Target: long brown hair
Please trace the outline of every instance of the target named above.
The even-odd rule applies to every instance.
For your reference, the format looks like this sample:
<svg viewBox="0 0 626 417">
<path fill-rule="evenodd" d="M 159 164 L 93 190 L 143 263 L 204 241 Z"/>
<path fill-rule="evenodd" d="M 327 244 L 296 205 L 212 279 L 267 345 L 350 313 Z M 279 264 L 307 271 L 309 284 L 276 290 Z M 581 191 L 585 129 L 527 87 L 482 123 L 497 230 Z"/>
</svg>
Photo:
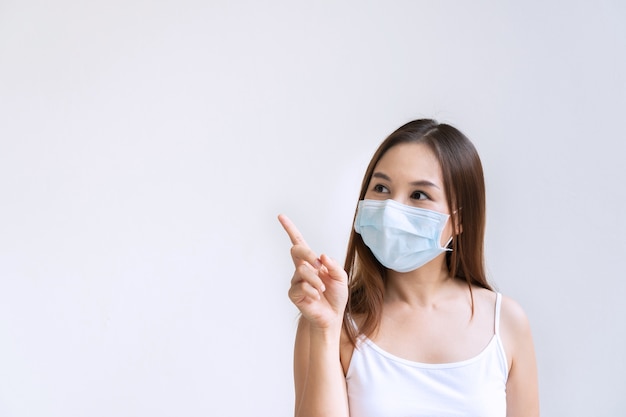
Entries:
<svg viewBox="0 0 626 417">
<path fill-rule="evenodd" d="M 465 135 L 452 126 L 427 119 L 413 120 L 402 126 L 388 136 L 381 144 L 374 154 L 367 168 L 362 182 L 359 200 L 364 198 L 376 165 L 389 149 L 399 144 L 408 143 L 423 143 L 430 147 L 437 157 L 442 169 L 445 192 L 451 218 L 462 231 L 452 241 L 452 251 L 446 254 L 446 263 L 451 276 L 465 281 L 468 285 L 471 295 L 472 285 L 491 289 L 485 273 L 483 248 L 485 229 L 485 189 L 482 165 L 475 147 Z M 386 269 L 373 255 L 360 236 L 352 229 L 348 245 L 345 266 L 349 279 L 349 298 L 344 318 L 344 326 L 351 342 L 355 344 L 358 336 L 362 334 L 369 336 L 377 330 L 381 317 L 386 278 Z M 357 331 L 352 324 L 352 319 L 356 314 L 364 318 Z"/>
</svg>

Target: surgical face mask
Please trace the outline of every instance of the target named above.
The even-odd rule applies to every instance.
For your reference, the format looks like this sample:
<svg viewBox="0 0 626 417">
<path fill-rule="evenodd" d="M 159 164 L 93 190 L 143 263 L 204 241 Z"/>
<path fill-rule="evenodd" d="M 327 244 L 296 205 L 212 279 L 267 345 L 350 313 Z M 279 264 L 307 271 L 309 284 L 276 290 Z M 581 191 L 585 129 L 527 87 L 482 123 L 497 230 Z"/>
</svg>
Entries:
<svg viewBox="0 0 626 417">
<path fill-rule="evenodd" d="M 354 226 L 355 231 L 360 234 L 364 242 L 370 249 L 378 261 L 387 268 L 399 272 L 407 272 L 417 269 L 432 260 L 445 251 L 452 250 L 445 248 L 453 238 L 451 237 L 443 248 L 440 243 L 443 230 L 450 215 L 430 210 L 408 206 L 390 199 L 385 200 L 361 200 L 358 204 L 357 214 Z"/>
</svg>

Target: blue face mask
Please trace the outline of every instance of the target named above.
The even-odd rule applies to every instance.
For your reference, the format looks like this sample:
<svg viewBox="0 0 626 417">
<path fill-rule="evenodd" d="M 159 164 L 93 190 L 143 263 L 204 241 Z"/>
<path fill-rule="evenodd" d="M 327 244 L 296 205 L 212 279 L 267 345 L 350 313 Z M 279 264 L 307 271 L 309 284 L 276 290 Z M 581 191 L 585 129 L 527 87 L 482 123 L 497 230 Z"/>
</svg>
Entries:
<svg viewBox="0 0 626 417">
<path fill-rule="evenodd" d="M 430 210 L 413 207 L 402 204 L 390 199 L 385 200 L 361 200 L 358 204 L 357 214 L 354 226 L 355 231 L 360 234 L 364 242 L 370 249 L 378 261 L 387 268 L 399 272 L 408 272 L 416 269 L 427 263 L 445 251 L 452 250 L 440 245 L 441 236 L 449 215 Z M 452 240 L 452 236 L 446 245 Z"/>
</svg>

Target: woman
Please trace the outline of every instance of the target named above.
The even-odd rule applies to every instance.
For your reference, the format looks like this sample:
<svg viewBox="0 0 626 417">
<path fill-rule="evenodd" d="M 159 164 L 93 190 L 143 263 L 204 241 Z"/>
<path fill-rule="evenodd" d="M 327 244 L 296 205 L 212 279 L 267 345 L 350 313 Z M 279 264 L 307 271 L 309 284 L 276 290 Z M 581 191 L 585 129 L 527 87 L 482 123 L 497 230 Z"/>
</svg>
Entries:
<svg viewBox="0 0 626 417">
<path fill-rule="evenodd" d="M 516 302 L 493 291 L 486 278 L 483 259 L 483 245 L 485 226 L 485 194 L 482 167 L 476 149 L 463 134 L 452 126 L 429 120 L 414 120 L 397 129 L 377 149 L 365 173 L 344 269 L 326 255 L 319 256 L 312 251 L 291 221 L 282 214 L 278 218 L 292 241 L 291 254 L 296 268 L 289 292 L 290 299 L 301 312 L 294 349 L 295 416 L 375 417 L 424 416 L 537 417 L 539 413 L 536 363 L 530 328 L 525 314 Z"/>
</svg>

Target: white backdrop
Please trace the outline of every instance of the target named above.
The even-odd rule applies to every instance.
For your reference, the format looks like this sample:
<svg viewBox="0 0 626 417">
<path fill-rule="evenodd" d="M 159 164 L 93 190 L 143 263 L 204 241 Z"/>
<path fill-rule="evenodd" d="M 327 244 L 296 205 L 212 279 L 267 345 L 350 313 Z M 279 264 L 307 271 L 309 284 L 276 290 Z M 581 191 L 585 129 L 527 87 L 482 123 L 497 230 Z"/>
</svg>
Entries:
<svg viewBox="0 0 626 417">
<path fill-rule="evenodd" d="M 417 117 L 432 117 L 459 127 L 473 140 L 482 156 L 488 187 L 487 263 L 492 281 L 500 291 L 518 300 L 529 314 L 537 348 L 543 416 L 618 416 L 626 407 L 626 320 L 624 260 L 626 245 L 625 205 L 626 5 L 620 0 L 499 2 L 495 1 L 292 1 L 0 0 L 0 417 L 197 416 L 290 416 L 293 404 L 291 364 L 296 312 L 285 295 L 292 272 L 288 241 L 275 218 L 282 211 L 295 221 L 315 249 L 342 260 L 362 174 L 378 142 L 398 126 Z"/>
</svg>

